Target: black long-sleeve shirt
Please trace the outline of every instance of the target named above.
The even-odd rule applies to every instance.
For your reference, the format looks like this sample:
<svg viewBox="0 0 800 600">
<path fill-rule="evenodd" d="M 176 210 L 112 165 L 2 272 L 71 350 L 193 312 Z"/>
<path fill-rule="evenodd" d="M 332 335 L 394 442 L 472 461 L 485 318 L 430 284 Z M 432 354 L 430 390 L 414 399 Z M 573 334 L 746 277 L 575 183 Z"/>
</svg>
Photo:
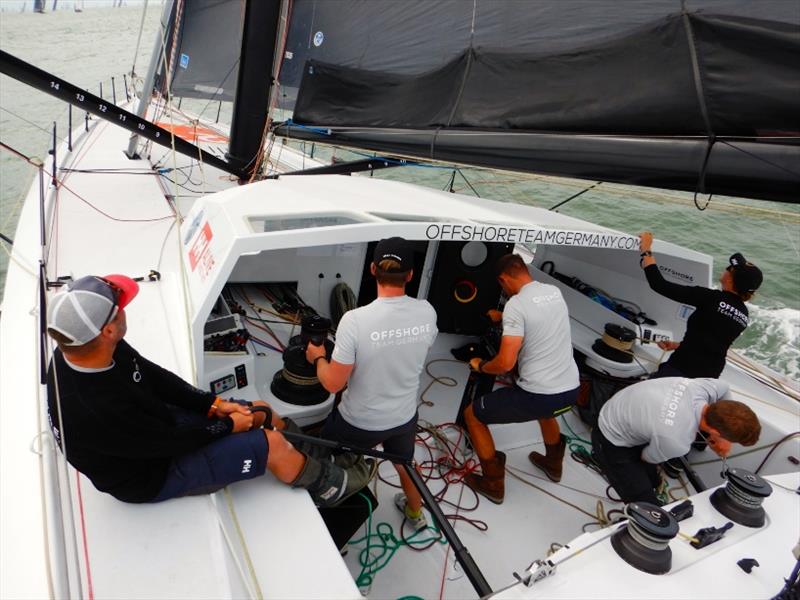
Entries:
<svg viewBox="0 0 800 600">
<path fill-rule="evenodd" d="M 233 432 L 232 418 L 210 419 L 197 426 L 178 426 L 167 404 L 173 405 L 205 415 L 215 399 L 214 395 L 193 387 L 174 374 L 147 360 L 123 340 L 115 349 L 112 368 L 98 372 L 84 372 L 67 364 L 61 352 L 56 350 L 48 372 L 48 407 L 51 427 L 60 446 L 65 441 L 68 462 L 91 480 L 96 488 L 126 502 L 146 502 L 155 497 L 163 486 L 171 459 L 198 448 Z M 54 375 L 57 379 L 62 418 L 60 423 Z"/>
<path fill-rule="evenodd" d="M 667 363 L 688 377 L 703 377 L 718 378 L 724 368 L 728 349 L 735 340 L 746 328 L 749 322 L 748 310 L 740 297 L 732 292 L 717 290 L 696 286 L 684 286 L 666 281 L 661 274 L 657 265 L 653 264 L 644 269 L 649 285 L 654 291 L 674 301 L 697 307 L 688 320 L 684 338 Z"/>
</svg>

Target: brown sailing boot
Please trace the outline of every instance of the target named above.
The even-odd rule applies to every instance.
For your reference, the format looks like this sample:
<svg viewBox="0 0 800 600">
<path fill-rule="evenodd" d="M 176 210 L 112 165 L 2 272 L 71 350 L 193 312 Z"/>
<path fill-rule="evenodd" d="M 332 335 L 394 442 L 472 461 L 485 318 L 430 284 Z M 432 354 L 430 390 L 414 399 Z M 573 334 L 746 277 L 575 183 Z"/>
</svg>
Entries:
<svg viewBox="0 0 800 600">
<path fill-rule="evenodd" d="M 531 452 L 528 457 L 532 464 L 544 471 L 548 478 L 555 482 L 560 482 L 562 474 L 563 459 L 566 447 L 566 438 L 562 433 L 558 444 L 553 445 L 545 444 L 546 455 L 536 452 Z"/>
<path fill-rule="evenodd" d="M 477 475 L 474 473 L 467 474 L 464 478 L 464 482 L 467 486 L 496 504 L 502 504 L 504 497 L 504 483 L 506 456 L 503 452 L 498 451 L 492 459 L 488 460 L 480 459 L 481 467 L 483 475 Z"/>
</svg>

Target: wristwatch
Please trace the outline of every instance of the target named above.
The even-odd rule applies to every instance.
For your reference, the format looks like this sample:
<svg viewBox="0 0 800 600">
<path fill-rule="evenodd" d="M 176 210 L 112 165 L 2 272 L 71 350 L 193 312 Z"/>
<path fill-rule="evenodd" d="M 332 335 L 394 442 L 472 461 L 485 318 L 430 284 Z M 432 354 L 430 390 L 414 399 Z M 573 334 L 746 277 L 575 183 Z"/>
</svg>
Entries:
<svg viewBox="0 0 800 600">
<path fill-rule="evenodd" d="M 648 250 L 646 251 L 641 252 L 640 257 L 640 267 L 643 267 L 643 261 L 645 257 L 652 257 L 652 251 Z"/>
</svg>

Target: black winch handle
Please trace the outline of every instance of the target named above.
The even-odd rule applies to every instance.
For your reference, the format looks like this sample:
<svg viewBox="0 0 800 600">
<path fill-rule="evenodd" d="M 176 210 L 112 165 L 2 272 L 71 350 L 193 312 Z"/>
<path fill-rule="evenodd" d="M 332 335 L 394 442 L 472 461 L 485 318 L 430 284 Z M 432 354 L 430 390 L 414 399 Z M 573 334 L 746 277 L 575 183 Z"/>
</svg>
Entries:
<svg viewBox="0 0 800 600">
<path fill-rule="evenodd" d="M 265 420 L 262 426 L 265 429 L 274 430 L 274 427 L 272 425 L 272 416 L 273 412 L 271 408 L 267 406 L 249 406 L 251 413 L 259 412 L 263 412 L 265 415 Z"/>
<path fill-rule="evenodd" d="M 468 550 L 460 540 L 424 481 L 416 470 L 412 459 L 389 453 L 351 446 L 338 442 L 282 430 L 281 434 L 290 441 L 300 441 L 341 451 L 387 460 L 395 464 L 401 465 L 411 479 L 440 529 L 451 546 L 457 559 L 479 596 L 483 597 L 492 593 L 492 589 L 484 577 Z M 251 412 L 264 412 L 268 418 L 264 424 L 271 423 L 272 409 L 265 406 L 251 406 Z"/>
</svg>

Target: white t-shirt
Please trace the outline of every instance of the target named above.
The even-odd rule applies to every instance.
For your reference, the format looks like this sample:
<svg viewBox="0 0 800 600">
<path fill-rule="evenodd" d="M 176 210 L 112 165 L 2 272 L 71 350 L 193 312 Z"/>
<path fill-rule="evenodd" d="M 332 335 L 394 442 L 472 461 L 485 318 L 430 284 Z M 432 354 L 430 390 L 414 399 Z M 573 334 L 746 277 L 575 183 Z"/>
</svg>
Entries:
<svg viewBox="0 0 800 600">
<path fill-rule="evenodd" d="M 721 380 L 706 378 L 693 379 L 677 377 L 668 377 L 649 380 L 634 384 L 618 392 L 602 407 L 598 419 L 598 424 L 603 435 L 616 446 L 631 447 L 647 444 L 642 453 L 642 459 L 649 463 L 656 464 L 685 455 L 689 450 L 698 430 L 703 408 L 721 398 L 728 392 L 729 386 Z"/>
<path fill-rule="evenodd" d="M 577 388 L 579 384 L 579 372 L 574 360 L 567 306 L 559 289 L 555 286 L 534 281 L 523 286 L 519 292 L 508 300 L 503 311 L 503 335 L 524 337 L 518 357 L 519 377 L 516 384 L 530 393 L 557 394 Z"/>
<path fill-rule="evenodd" d="M 370 431 L 382 431 L 402 425 L 410 420 L 416 413 L 419 382 L 427 354 L 437 335 L 436 312 L 427 301 L 404 296 L 395 297 L 380 297 L 369 304 L 345 313 L 338 325 L 332 359 L 342 364 L 354 364 L 353 370 L 339 408 L 342 417 L 353 426 Z"/>
</svg>

